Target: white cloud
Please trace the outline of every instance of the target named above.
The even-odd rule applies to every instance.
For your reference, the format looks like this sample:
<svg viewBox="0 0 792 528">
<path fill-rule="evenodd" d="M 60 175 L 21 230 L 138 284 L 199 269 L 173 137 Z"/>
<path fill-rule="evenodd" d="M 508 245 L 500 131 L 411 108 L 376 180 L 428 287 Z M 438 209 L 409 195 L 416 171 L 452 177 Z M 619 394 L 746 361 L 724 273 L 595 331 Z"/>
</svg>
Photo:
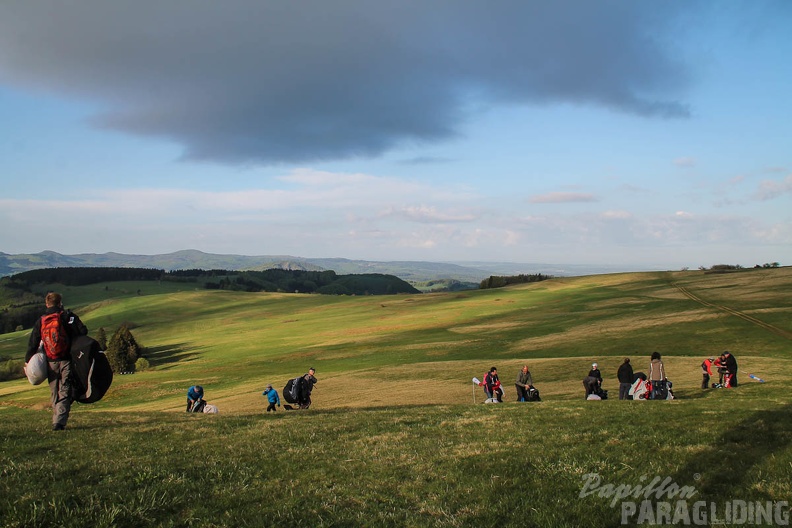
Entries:
<svg viewBox="0 0 792 528">
<path fill-rule="evenodd" d="M 765 201 L 775 199 L 782 195 L 792 193 L 792 174 L 788 174 L 783 180 L 766 180 L 760 183 L 759 187 L 752 197 L 760 201 Z"/>
</svg>

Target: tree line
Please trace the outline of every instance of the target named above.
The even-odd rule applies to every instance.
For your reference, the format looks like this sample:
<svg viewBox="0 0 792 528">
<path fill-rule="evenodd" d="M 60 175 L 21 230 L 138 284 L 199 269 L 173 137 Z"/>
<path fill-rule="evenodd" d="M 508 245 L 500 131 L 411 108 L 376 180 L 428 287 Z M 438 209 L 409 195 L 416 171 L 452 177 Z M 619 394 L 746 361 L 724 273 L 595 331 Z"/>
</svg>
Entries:
<svg viewBox="0 0 792 528">
<path fill-rule="evenodd" d="M 552 276 L 539 273 L 535 274 L 522 274 L 514 276 L 491 276 L 480 283 L 480 289 L 486 289 L 503 287 L 513 284 L 518 284 L 538 282 L 554 278 Z"/>
</svg>

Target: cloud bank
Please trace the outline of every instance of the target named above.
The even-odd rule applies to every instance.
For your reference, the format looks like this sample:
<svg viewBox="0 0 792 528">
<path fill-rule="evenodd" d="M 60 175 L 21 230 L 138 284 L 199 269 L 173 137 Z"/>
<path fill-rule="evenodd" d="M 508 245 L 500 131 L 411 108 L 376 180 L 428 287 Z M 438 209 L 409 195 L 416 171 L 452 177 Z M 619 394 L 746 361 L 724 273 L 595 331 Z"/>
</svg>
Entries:
<svg viewBox="0 0 792 528">
<path fill-rule="evenodd" d="M 497 0 L 490 2 L 458 0 L 379 2 L 352 0 L 287 2 L 236 0 L 230 2 L 166 0 L 152 4 L 135 0 L 64 2 L 60 0 L 42 0 L 34 2 L 7 2 L 0 6 L 0 83 L 87 101 L 96 108 L 92 122 L 97 126 L 145 137 L 164 138 L 182 145 L 185 159 L 230 163 L 276 164 L 377 156 L 405 144 L 435 142 L 453 139 L 476 110 L 495 105 L 566 103 L 592 105 L 647 117 L 686 117 L 690 112 L 682 99 L 690 79 L 688 68 L 664 44 L 664 31 L 672 30 L 690 3 L 565 0 L 553 1 Z"/>
</svg>

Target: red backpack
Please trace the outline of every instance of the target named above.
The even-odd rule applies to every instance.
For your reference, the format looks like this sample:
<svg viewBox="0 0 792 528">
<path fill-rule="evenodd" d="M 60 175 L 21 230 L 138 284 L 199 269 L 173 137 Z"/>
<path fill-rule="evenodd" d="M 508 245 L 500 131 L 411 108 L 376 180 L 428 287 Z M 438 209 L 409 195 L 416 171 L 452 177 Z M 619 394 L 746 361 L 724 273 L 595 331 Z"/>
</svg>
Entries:
<svg viewBox="0 0 792 528">
<path fill-rule="evenodd" d="M 70 349 L 70 339 L 63 321 L 61 312 L 56 312 L 42 316 L 41 321 L 41 338 L 43 342 L 46 355 L 51 360 L 61 360 L 69 357 Z"/>
</svg>

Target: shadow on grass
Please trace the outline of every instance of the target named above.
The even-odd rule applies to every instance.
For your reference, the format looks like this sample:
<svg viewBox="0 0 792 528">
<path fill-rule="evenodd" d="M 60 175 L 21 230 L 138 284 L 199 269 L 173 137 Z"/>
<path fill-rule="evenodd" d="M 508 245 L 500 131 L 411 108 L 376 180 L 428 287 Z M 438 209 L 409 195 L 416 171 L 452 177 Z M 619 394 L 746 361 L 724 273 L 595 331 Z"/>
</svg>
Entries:
<svg viewBox="0 0 792 528">
<path fill-rule="evenodd" d="M 146 357 L 153 366 L 161 367 L 167 365 L 160 370 L 166 370 L 173 367 L 175 363 L 179 363 L 191 361 L 198 358 L 197 349 L 193 348 L 189 348 L 182 343 L 168 345 L 155 347 L 151 347 L 147 349 Z"/>
<path fill-rule="evenodd" d="M 774 458 L 792 445 L 792 404 L 787 404 L 777 408 L 759 411 L 749 416 L 721 434 L 707 450 L 695 456 L 673 476 L 675 483 L 694 485 L 704 500 L 714 500 L 749 499 L 743 496 L 750 493 L 753 499 L 776 500 L 780 497 L 771 497 L 760 487 L 754 486 L 754 480 L 761 479 L 752 469 L 770 458 Z"/>
</svg>

